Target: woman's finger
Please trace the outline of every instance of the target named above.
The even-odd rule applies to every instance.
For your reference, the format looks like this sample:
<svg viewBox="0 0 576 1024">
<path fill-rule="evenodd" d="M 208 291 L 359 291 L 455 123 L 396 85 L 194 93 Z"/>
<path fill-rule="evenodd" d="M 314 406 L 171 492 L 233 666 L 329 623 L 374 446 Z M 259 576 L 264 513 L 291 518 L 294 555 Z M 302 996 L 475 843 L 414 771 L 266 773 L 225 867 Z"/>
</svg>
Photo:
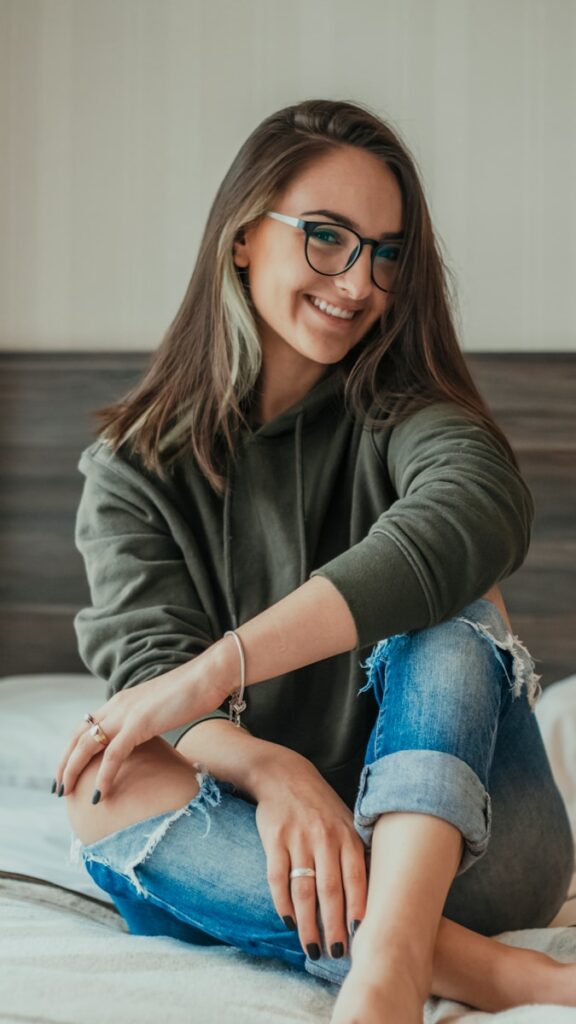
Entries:
<svg viewBox="0 0 576 1024">
<path fill-rule="evenodd" d="M 95 780 L 95 791 L 101 794 L 95 802 L 102 800 L 113 790 L 115 780 L 120 768 L 132 752 L 137 744 L 133 736 L 128 728 L 123 728 L 110 742 L 104 749 L 104 753 Z"/>
<path fill-rule="evenodd" d="M 287 927 L 291 930 L 297 930 L 295 911 L 291 897 L 289 881 L 290 859 L 287 848 L 278 842 L 270 850 L 266 850 L 267 862 L 267 878 L 274 906 Z"/>
<path fill-rule="evenodd" d="M 94 756 L 102 752 L 110 741 L 110 736 L 102 723 L 100 727 L 107 742 L 104 746 L 91 732 L 91 726 L 81 734 L 63 767 L 61 778 L 61 784 L 63 788 L 62 795 L 70 795 L 73 791 L 79 777 Z"/>
<path fill-rule="evenodd" d="M 345 918 L 348 935 L 351 939 L 351 929 L 354 922 L 361 922 L 365 916 L 367 896 L 367 879 L 366 848 L 358 835 L 359 845 L 355 843 L 343 843 L 340 854 L 342 879 L 345 903 Z"/>
<path fill-rule="evenodd" d="M 56 784 L 56 788 L 60 790 L 63 783 L 66 770 L 70 763 L 74 764 L 73 758 L 79 748 L 79 744 L 84 743 L 84 737 L 88 735 L 92 725 L 87 722 L 83 722 L 77 728 L 72 735 L 62 756 L 56 770 L 54 777 Z M 68 773 L 67 783 L 64 790 L 58 795 L 67 795 L 71 792 L 82 768 L 74 774 Z M 96 748 L 95 752 L 100 752 L 102 748 L 100 744 L 94 744 Z M 87 757 L 83 766 L 88 763 L 91 757 Z"/>
<path fill-rule="evenodd" d="M 290 870 L 303 867 L 317 869 L 312 852 L 300 844 L 295 850 L 290 850 L 290 859 L 291 863 L 288 875 L 292 904 L 294 908 L 300 941 L 303 949 L 312 960 L 318 959 L 322 952 L 322 943 L 317 920 L 317 901 L 316 877 L 304 876 L 289 878 Z"/>
<path fill-rule="evenodd" d="M 345 917 L 345 904 L 340 856 L 340 843 L 327 838 L 315 846 L 316 862 L 316 888 L 327 954 L 335 958 L 341 957 L 347 950 L 347 933 Z"/>
</svg>

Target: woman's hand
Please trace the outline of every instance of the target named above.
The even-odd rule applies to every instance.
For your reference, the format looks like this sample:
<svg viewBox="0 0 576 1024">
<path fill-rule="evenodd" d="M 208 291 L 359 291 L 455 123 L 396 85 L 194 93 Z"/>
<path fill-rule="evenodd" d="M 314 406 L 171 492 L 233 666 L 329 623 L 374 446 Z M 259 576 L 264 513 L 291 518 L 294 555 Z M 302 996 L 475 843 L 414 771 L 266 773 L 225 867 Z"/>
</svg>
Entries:
<svg viewBox="0 0 576 1024">
<path fill-rule="evenodd" d="M 109 742 L 103 747 L 90 732 L 92 726 L 86 721 L 81 723 L 73 733 L 55 774 L 57 786 L 63 785 L 62 795 L 70 795 L 80 774 L 95 755 L 104 752 L 96 779 L 96 787 L 104 798 L 111 792 L 119 768 L 135 747 L 164 732 L 190 722 L 218 708 L 231 692 L 226 656 L 229 648 L 224 651 L 218 643 L 188 662 L 152 679 L 118 692 L 93 712 L 93 718 L 101 727 Z"/>
<path fill-rule="evenodd" d="M 257 795 L 256 823 L 266 853 L 268 880 L 274 904 L 281 918 L 291 917 L 297 925 L 302 948 L 315 960 L 315 945 L 320 956 L 322 944 L 317 922 L 316 907 L 318 901 L 328 955 L 337 956 L 347 952 L 349 925 L 365 917 L 367 882 L 365 847 L 354 827 L 352 812 L 307 759 L 291 750 L 288 760 L 282 759 L 278 769 L 266 773 L 266 779 Z M 299 867 L 315 868 L 316 876 L 290 879 L 290 870 Z"/>
</svg>

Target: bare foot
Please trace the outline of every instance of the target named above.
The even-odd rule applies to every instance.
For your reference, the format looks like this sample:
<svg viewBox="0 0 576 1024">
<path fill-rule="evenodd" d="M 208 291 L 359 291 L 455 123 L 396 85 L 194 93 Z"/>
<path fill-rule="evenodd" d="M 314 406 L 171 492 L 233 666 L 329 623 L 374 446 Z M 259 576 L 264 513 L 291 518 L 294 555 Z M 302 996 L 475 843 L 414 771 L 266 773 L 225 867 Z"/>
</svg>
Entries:
<svg viewBox="0 0 576 1024">
<path fill-rule="evenodd" d="M 541 980 L 536 991 L 532 993 L 533 1001 L 554 1005 L 576 1007 L 576 963 L 565 963 L 557 961 L 547 955 L 543 954 Z"/>
<path fill-rule="evenodd" d="M 407 957 L 384 957 L 380 951 L 378 956 L 371 955 L 366 948 L 352 945 L 352 966 L 341 987 L 335 1004 L 330 1024 L 385 1024 L 389 1022 L 396 1024 L 422 1024 L 424 1003 L 428 995 L 417 982 L 411 971 Z M 353 942 L 358 943 L 358 935 Z"/>
</svg>

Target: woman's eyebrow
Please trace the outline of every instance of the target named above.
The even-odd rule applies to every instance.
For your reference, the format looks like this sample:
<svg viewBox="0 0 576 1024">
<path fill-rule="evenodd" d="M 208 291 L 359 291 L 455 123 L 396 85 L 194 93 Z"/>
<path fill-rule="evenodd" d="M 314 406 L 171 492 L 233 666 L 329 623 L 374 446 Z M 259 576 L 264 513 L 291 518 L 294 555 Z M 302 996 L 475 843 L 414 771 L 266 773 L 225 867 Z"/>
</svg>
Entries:
<svg viewBox="0 0 576 1024">
<path fill-rule="evenodd" d="M 304 211 L 298 216 L 303 217 L 312 214 L 320 214 L 340 223 L 361 233 L 357 224 L 345 215 L 332 210 L 324 209 Z M 380 235 L 380 239 L 401 239 L 405 236 L 402 231 L 398 232 L 384 232 Z"/>
</svg>

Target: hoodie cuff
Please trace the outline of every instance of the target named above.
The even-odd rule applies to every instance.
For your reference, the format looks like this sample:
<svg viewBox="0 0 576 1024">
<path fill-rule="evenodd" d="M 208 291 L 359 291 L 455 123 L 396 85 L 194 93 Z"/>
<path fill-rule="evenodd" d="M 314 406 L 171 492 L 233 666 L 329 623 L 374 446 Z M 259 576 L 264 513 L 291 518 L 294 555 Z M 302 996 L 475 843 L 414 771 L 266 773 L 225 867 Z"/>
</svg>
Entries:
<svg viewBox="0 0 576 1024">
<path fill-rule="evenodd" d="M 406 557 L 391 538 L 374 533 L 327 563 L 311 572 L 309 578 L 319 575 L 328 579 L 341 594 L 347 603 L 356 626 L 358 641 L 355 650 L 360 650 L 390 636 L 409 630 L 429 627 L 431 620 L 430 610 L 421 582 Z"/>
</svg>

